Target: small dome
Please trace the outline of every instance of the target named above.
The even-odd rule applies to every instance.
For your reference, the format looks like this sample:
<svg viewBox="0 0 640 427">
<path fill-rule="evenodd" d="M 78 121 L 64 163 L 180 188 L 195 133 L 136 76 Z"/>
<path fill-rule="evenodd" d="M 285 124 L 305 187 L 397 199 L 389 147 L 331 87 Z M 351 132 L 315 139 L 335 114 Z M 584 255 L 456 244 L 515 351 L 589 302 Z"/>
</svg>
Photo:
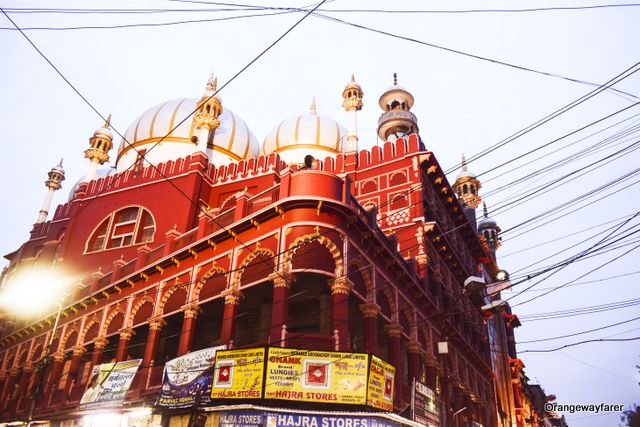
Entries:
<svg viewBox="0 0 640 427">
<path fill-rule="evenodd" d="M 487 205 L 483 203 L 483 217 L 478 223 L 478 230 L 489 228 L 495 229 L 499 232 L 500 231 L 500 227 L 498 226 L 496 221 L 492 218 L 488 216 L 488 211 L 486 206 Z"/>
<path fill-rule="evenodd" d="M 97 169 L 95 179 L 103 178 L 115 173 L 115 170 L 112 166 L 107 168 L 103 168 Z M 84 177 L 79 178 L 69 191 L 68 200 L 69 202 L 73 200 L 76 191 L 81 183 L 86 182 Z"/>
<path fill-rule="evenodd" d="M 63 176 L 65 175 L 65 171 L 63 167 L 63 160 L 61 160 L 58 165 L 54 166 L 51 170 L 50 173 L 57 173 Z"/>
<path fill-rule="evenodd" d="M 329 155 L 335 155 L 343 151 L 344 147 L 343 140 L 347 133 L 345 128 L 332 119 L 317 115 L 314 102 L 313 101 L 310 113 L 290 118 L 283 121 L 269 132 L 262 145 L 262 154 L 279 153 L 282 160 L 288 163 L 303 163 L 306 154 L 321 159 Z"/>
<path fill-rule="evenodd" d="M 156 164 L 184 157 L 198 151 L 197 139 L 193 138 L 197 135 L 193 112 L 197 108 L 199 100 L 194 98 L 185 98 L 166 101 L 151 108 L 144 113 L 130 125 L 126 132 L 125 137 L 129 144 L 122 140 L 117 152 L 116 167 L 118 172 L 124 171 L 137 161 L 139 151 L 150 150 L 149 154 L 144 158 L 152 164 Z M 207 155 L 212 163 L 219 165 L 250 158 L 259 155 L 259 144 L 244 121 L 237 116 L 225 106 L 219 118 L 221 124 L 215 131 L 212 138 L 208 141 Z M 177 125 L 176 129 L 167 136 L 168 132 Z"/>
<path fill-rule="evenodd" d="M 111 115 L 109 115 L 104 125 L 94 131 L 94 137 L 109 139 L 109 140 L 113 140 L 113 134 L 110 128 L 110 125 Z"/>
</svg>

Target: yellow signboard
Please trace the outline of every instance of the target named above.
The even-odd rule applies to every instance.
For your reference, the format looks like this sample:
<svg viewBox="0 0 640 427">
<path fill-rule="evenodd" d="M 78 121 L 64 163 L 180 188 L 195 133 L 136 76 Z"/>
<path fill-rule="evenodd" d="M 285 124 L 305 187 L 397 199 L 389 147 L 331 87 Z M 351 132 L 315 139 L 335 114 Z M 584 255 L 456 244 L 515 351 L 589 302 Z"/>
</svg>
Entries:
<svg viewBox="0 0 640 427">
<path fill-rule="evenodd" d="M 387 411 L 393 411 L 394 382 L 395 372 L 395 367 L 374 356 L 371 356 L 371 360 L 368 387 L 367 405 Z"/>
<path fill-rule="evenodd" d="M 265 399 L 279 399 L 326 403 L 347 404 L 366 404 L 366 386 L 368 359 L 368 354 L 357 354 L 296 349 L 270 348 L 268 353 L 265 392 Z"/>
<path fill-rule="evenodd" d="M 211 394 L 211 399 L 253 399 L 262 397 L 265 351 L 264 347 L 254 349 L 245 349 L 218 351 L 216 355 L 215 368 L 213 376 L 213 382 Z"/>
</svg>

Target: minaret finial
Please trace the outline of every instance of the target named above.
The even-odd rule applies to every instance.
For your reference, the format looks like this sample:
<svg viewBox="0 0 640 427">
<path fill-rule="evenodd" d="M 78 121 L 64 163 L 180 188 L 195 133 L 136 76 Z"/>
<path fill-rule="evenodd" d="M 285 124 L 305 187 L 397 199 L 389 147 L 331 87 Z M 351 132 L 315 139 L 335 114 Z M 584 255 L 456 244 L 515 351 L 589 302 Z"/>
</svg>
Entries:
<svg viewBox="0 0 640 427">
<path fill-rule="evenodd" d="M 467 163 L 463 152 L 462 156 L 462 160 L 461 165 L 462 171 L 467 171 Z"/>
<path fill-rule="evenodd" d="M 353 73 L 352 72 L 351 78 L 351 82 L 354 83 L 355 83 L 355 78 Z"/>
<path fill-rule="evenodd" d="M 487 207 L 485 202 L 483 202 L 483 209 L 484 217 L 487 218 L 488 218 L 488 212 Z"/>
<path fill-rule="evenodd" d="M 393 74 L 394 82 L 393 84 L 395 85 L 393 86 L 397 85 L 397 73 L 394 72 Z"/>
<path fill-rule="evenodd" d="M 214 72 L 212 71 L 210 74 L 210 75 L 207 82 L 207 90 L 211 90 L 215 91 L 216 90 L 217 82 L 217 77 L 216 77 Z"/>
<path fill-rule="evenodd" d="M 107 119 L 106 119 L 104 127 L 107 128 L 111 127 L 110 126 L 110 123 L 112 116 L 111 114 L 108 114 Z"/>
<path fill-rule="evenodd" d="M 62 157 L 58 165 L 59 167 L 63 167 L 63 159 Z"/>
<path fill-rule="evenodd" d="M 310 107 L 310 114 L 315 115 L 317 115 L 316 103 L 316 99 L 313 95 Z"/>
</svg>

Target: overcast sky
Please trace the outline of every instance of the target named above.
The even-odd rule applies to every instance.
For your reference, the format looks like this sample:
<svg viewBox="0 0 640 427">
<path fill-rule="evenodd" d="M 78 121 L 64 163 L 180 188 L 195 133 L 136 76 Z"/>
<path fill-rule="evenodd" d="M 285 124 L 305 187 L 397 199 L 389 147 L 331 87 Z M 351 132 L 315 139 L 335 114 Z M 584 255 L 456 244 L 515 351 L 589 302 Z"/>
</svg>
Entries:
<svg viewBox="0 0 640 427">
<path fill-rule="evenodd" d="M 613 3 L 557 1 L 410 1 L 396 2 L 335 0 L 325 3 L 322 14 L 390 34 L 382 34 L 312 15 L 221 92 L 224 105 L 246 121 L 260 142 L 282 119 L 307 112 L 312 97 L 316 96 L 318 113 L 347 124 L 340 93 L 353 72 L 365 93 L 365 106 L 358 119 L 361 148 L 377 144 L 378 96 L 392 84 L 392 74 L 397 71 L 399 83 L 414 95 L 421 137 L 446 171 L 459 164 L 463 151 L 469 158 L 582 96 L 640 61 L 640 6 L 517 12 L 411 13 L 348 12 L 343 9 L 445 10 L 568 7 Z M 566 338 L 530 343 L 522 342 L 572 334 L 637 318 L 639 254 L 637 248 L 638 206 L 638 133 L 640 73 L 629 76 L 608 90 L 470 164 L 469 168 L 479 175 L 489 211 L 505 232 L 498 256 L 500 267 L 511 272 L 514 281 L 590 249 L 604 249 L 567 265 L 526 292 L 517 294 L 547 276 L 538 276 L 506 293 L 523 323 L 516 333 L 528 377 L 564 404 L 605 403 L 629 405 L 640 400 L 639 374 L 634 366 L 640 362 L 640 341 L 588 343 L 557 351 L 536 354 L 524 350 L 551 349 L 585 340 L 640 337 L 640 320 Z M 303 15 L 278 11 L 210 11 L 221 6 L 185 1 L 0 1 L 2 8 L 100 8 L 208 10 L 126 14 L 9 13 L 20 27 L 77 27 L 206 20 L 210 22 L 123 28 L 25 31 L 32 41 L 102 115 L 113 114 L 112 124 L 120 134 L 149 107 L 173 98 L 200 97 L 212 69 L 224 84 Z M 2 194 L 0 253 L 14 252 L 26 239 L 46 193 L 43 183 L 49 170 L 63 157 L 67 177 L 53 204 L 66 202 L 69 189 L 89 168 L 83 156 L 89 138 L 102 121 L 4 17 L 0 15 L 0 140 L 4 153 L 0 158 Z M 618 425 L 619 414 L 565 413 L 570 426 Z M 578 203 L 535 224 L 530 219 L 579 196 Z M 542 72 L 537 73 L 436 48 L 427 43 Z M 555 140 L 626 107 L 630 108 L 566 138 Z M 523 181 L 537 171 L 566 157 L 573 159 Z M 564 283 L 569 285 L 527 303 L 528 299 Z M 277 6 L 307 6 L 307 2 L 277 2 Z M 272 13 L 272 15 L 213 21 L 220 18 Z M 519 160 L 514 158 L 547 143 L 552 143 Z M 585 198 L 598 187 L 614 181 L 594 197 Z M 577 314 L 573 309 L 598 306 Z M 519 198 L 537 190 L 534 198 Z M 448 173 L 452 183 L 457 172 Z"/>
</svg>

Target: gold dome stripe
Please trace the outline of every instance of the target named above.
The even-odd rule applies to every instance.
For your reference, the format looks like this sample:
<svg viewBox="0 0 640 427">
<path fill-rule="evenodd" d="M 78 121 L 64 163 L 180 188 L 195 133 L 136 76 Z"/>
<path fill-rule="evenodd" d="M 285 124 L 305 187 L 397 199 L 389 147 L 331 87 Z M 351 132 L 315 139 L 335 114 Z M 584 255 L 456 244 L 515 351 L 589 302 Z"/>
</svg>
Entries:
<svg viewBox="0 0 640 427">
<path fill-rule="evenodd" d="M 336 122 L 335 121 L 336 129 L 336 141 L 335 148 L 336 150 L 340 150 L 340 141 L 341 137 L 340 136 L 340 128 L 338 123 Z"/>
<path fill-rule="evenodd" d="M 272 152 L 277 153 L 292 149 L 303 148 L 321 149 L 338 155 L 339 151 L 327 146 L 311 144 L 294 144 L 292 145 L 284 146 Z"/>
<path fill-rule="evenodd" d="M 154 138 L 150 138 L 132 143 L 125 147 L 123 149 L 117 156 L 117 161 L 119 161 L 122 156 L 127 152 L 132 149 L 137 147 L 149 144 L 156 143 L 162 140 L 162 142 L 182 143 L 187 144 L 192 144 L 189 138 L 171 137 L 167 137 L 163 139 L 163 137 L 156 137 Z"/>
<path fill-rule="evenodd" d="M 276 145 L 276 150 L 280 148 L 279 140 L 279 136 L 280 130 L 284 122 L 281 122 L 278 126 L 276 133 L 276 141 L 275 139 Z M 265 152 L 265 154 L 269 154 L 267 153 Z"/>
<path fill-rule="evenodd" d="M 229 139 L 229 143 L 227 147 L 227 150 L 232 151 L 235 138 L 236 128 L 236 119 L 235 114 L 231 113 L 230 113 L 232 120 L 232 129 L 231 134 Z"/>
<path fill-rule="evenodd" d="M 170 100 L 164 102 L 156 111 L 153 116 L 150 124 L 149 135 L 152 136 L 154 135 L 154 128 L 156 120 L 157 117 L 160 112 L 165 106 L 166 104 L 170 102 Z"/>
<path fill-rule="evenodd" d="M 316 114 L 316 145 L 320 145 L 320 133 L 321 129 L 320 122 L 320 116 L 317 116 Z M 297 138 L 296 139 L 297 141 Z"/>
<path fill-rule="evenodd" d="M 298 116 L 296 120 L 295 127 L 294 139 L 294 143 L 298 141 L 299 135 L 299 127 L 300 121 L 302 116 Z"/>
<path fill-rule="evenodd" d="M 178 103 L 175 108 L 173 112 L 170 120 L 169 127 L 170 132 L 169 136 L 172 136 L 173 134 L 174 127 L 176 115 L 179 110 L 181 106 L 187 99 L 183 98 Z"/>
</svg>

